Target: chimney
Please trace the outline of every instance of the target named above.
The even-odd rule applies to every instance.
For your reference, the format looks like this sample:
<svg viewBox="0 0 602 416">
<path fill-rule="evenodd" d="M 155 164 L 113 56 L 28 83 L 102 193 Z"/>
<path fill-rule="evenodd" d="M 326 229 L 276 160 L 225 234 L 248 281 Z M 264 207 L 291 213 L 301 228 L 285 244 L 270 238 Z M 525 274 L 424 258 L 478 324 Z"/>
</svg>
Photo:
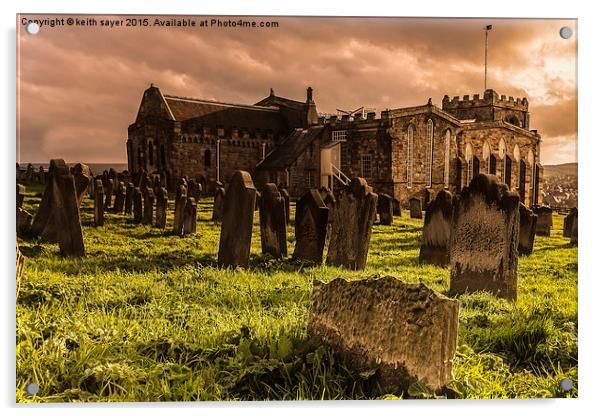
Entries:
<svg viewBox="0 0 602 416">
<path fill-rule="evenodd" d="M 306 102 L 309 103 L 313 101 L 313 90 L 311 86 L 307 88 L 307 98 Z"/>
<path fill-rule="evenodd" d="M 273 97 L 275 95 L 274 92 L 273 88 L 270 88 L 270 97 Z"/>
</svg>

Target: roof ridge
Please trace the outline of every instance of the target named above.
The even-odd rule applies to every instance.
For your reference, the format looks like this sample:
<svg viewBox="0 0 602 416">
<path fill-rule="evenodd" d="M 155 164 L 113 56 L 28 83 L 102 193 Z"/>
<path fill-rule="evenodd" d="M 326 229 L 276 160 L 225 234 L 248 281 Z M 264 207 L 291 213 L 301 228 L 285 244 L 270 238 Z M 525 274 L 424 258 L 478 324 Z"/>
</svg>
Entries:
<svg viewBox="0 0 602 416">
<path fill-rule="evenodd" d="M 167 99 L 172 99 L 200 103 L 212 104 L 233 107 L 258 110 L 264 111 L 267 110 L 274 112 L 278 112 L 280 110 L 276 107 L 270 106 L 262 106 L 250 104 L 231 103 L 213 100 L 204 99 L 189 97 L 178 96 L 169 94 L 162 94 Z"/>
</svg>

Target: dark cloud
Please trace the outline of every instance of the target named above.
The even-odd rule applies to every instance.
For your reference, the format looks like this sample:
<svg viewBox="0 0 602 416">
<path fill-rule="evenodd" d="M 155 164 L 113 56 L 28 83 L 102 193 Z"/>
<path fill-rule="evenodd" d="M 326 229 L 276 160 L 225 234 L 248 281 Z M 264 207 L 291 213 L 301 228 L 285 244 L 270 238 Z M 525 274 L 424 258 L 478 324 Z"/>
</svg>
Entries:
<svg viewBox="0 0 602 416">
<path fill-rule="evenodd" d="M 562 161 L 574 161 L 576 141 L 576 40 L 563 41 L 557 33 L 562 24 L 575 28 L 574 22 L 550 20 L 347 18 L 263 18 L 278 21 L 278 29 L 200 29 L 130 28 L 114 29 L 69 27 L 43 28 L 36 37 L 19 30 L 20 161 L 45 161 L 52 157 L 95 162 L 126 161 L 125 142 L 128 126 L 134 119 L 143 90 L 152 82 L 168 93 L 234 102 L 253 103 L 264 97 L 272 86 L 279 95 L 303 100 L 305 87 L 312 84 L 319 111 L 332 113 L 338 108 L 353 109 L 363 105 L 381 109 L 423 104 L 431 97 L 438 104 L 444 96 L 471 94 L 483 91 L 483 26 L 491 22 L 489 85 L 501 94 L 529 97 L 534 128 L 538 128 L 544 139 L 544 155 L 549 154 Z M 556 152 L 545 152 L 547 145 Z"/>
</svg>

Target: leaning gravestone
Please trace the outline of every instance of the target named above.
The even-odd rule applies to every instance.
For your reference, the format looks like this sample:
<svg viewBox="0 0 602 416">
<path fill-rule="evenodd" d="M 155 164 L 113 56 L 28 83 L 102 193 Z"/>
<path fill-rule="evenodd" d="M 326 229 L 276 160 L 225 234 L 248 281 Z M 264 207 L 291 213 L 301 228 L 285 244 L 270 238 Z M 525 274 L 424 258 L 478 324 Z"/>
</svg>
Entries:
<svg viewBox="0 0 602 416">
<path fill-rule="evenodd" d="M 552 224 L 552 217 L 553 211 L 550 207 L 544 206 L 538 206 L 533 208 L 533 212 L 537 215 L 537 220 L 536 235 L 545 236 L 550 236 L 551 232 Z"/>
<path fill-rule="evenodd" d="M 73 174 L 75 182 L 78 202 L 78 205 L 81 206 L 81 202 L 90 183 L 93 179 L 92 173 L 88 165 L 80 163 L 77 163 L 72 169 Z"/>
<path fill-rule="evenodd" d="M 224 200 L 223 223 L 222 221 L 218 257 L 218 264 L 223 267 L 247 267 L 249 259 L 253 222 L 256 195 L 256 191 L 251 176 L 248 172 L 238 170 L 233 174 L 227 191 Z"/>
<path fill-rule="evenodd" d="M 519 234 L 518 251 L 519 255 L 528 255 L 532 254 L 536 231 L 537 219 L 538 217 L 528 208 L 522 203 L 520 203 L 519 210 L 519 219 L 520 227 Z"/>
<path fill-rule="evenodd" d="M 154 206 L 155 198 L 154 192 L 151 187 L 147 189 L 146 193 L 143 198 L 144 204 L 143 218 L 142 223 L 146 225 L 152 225 L 153 221 Z"/>
<path fill-rule="evenodd" d="M 437 266 L 444 267 L 449 264 L 449 244 L 452 226 L 453 204 L 453 198 L 451 193 L 445 190 L 441 190 L 437 195 L 435 199 L 428 204 L 426 208 L 422 239 L 419 256 L 419 263 L 424 264 L 432 264 Z"/>
<path fill-rule="evenodd" d="M 177 188 L 175 198 L 174 217 L 173 234 L 180 236 L 183 234 L 183 226 L 185 209 L 187 202 L 187 188 L 184 184 L 180 184 Z"/>
<path fill-rule="evenodd" d="M 328 224 L 329 210 L 323 201 L 318 191 L 311 189 L 303 197 L 298 200 L 296 204 L 295 221 L 295 236 L 296 242 L 293 254 L 293 259 L 310 261 L 318 264 L 322 263 Z"/>
<path fill-rule="evenodd" d="M 413 197 L 409 199 L 410 214 L 410 218 L 421 219 L 422 219 L 422 208 L 421 201 L 418 197 Z"/>
<path fill-rule="evenodd" d="M 156 212 L 155 227 L 157 228 L 164 229 L 166 226 L 166 220 L 168 200 L 168 193 L 166 188 L 160 187 L 157 193 L 156 198 L 157 202 L 156 203 Z"/>
<path fill-rule="evenodd" d="M 124 184 L 124 182 L 120 181 L 117 186 L 116 193 L 116 195 L 114 203 L 114 212 L 117 213 L 123 213 L 124 211 L 125 202 L 126 196 L 126 188 Z"/>
<path fill-rule="evenodd" d="M 141 190 L 138 188 L 134 188 L 133 195 L 133 203 L 134 219 L 134 223 L 139 224 L 142 222 L 143 211 L 142 194 Z"/>
<path fill-rule="evenodd" d="M 376 214 L 376 206 L 378 197 L 367 184 L 365 179 L 356 177 L 352 179 L 349 185 L 344 188 L 336 202 L 333 213 L 332 231 L 326 261 L 328 265 L 341 266 L 353 270 L 361 270 L 365 268 L 374 219 Z"/>
<path fill-rule="evenodd" d="M 94 226 L 104 226 L 104 190 L 102 185 L 102 181 L 100 179 L 96 179 L 95 187 L 94 202 Z"/>
<path fill-rule="evenodd" d="M 331 347 L 336 357 L 358 372 L 374 373 L 382 389 L 407 392 L 412 384 L 420 382 L 439 394 L 452 379 L 452 362 L 456 349 L 458 328 L 459 302 L 432 290 L 422 283 L 407 283 L 390 276 L 384 278 L 350 281 L 338 278 L 328 283 L 314 281 L 309 312 L 308 335 L 319 337 Z"/>
<path fill-rule="evenodd" d="M 185 204 L 184 209 L 182 225 L 182 235 L 184 235 L 196 233 L 197 217 L 197 203 L 194 197 L 188 197 Z"/>
<path fill-rule="evenodd" d="M 216 222 L 221 222 L 223 218 L 223 206 L 225 195 L 225 190 L 223 186 L 216 186 L 215 194 L 214 199 L 212 216 L 212 220 Z"/>
<path fill-rule="evenodd" d="M 401 204 L 399 200 L 394 198 L 392 204 L 393 202 L 393 215 L 398 217 L 401 216 Z"/>
<path fill-rule="evenodd" d="M 391 225 L 393 221 L 393 198 L 387 194 L 379 194 L 378 197 L 377 208 L 379 219 L 381 225 Z"/>
<path fill-rule="evenodd" d="M 134 186 L 132 182 L 128 182 L 126 188 L 125 200 L 124 207 L 124 213 L 127 215 L 131 215 L 132 213 L 133 198 L 134 190 Z"/>
<path fill-rule="evenodd" d="M 571 243 L 578 243 L 578 208 L 572 208 L 569 214 L 565 217 L 563 225 L 564 225 L 563 230 L 563 236 L 571 239 Z"/>
<path fill-rule="evenodd" d="M 279 259 L 287 256 L 286 221 L 286 208 L 284 199 L 280 194 L 275 183 L 268 183 L 262 188 L 261 197 L 259 203 L 260 229 L 262 253 L 266 254 L 270 254 L 275 258 Z"/>
<path fill-rule="evenodd" d="M 471 182 L 469 186 L 464 188 L 454 201 L 454 207 L 451 238 L 450 242 L 451 284 L 450 293 L 487 291 L 499 297 L 515 301 L 517 294 L 517 278 L 519 223 L 519 194 L 509 192 L 507 186 L 499 183 L 497 177 L 492 175 L 479 174 Z"/>
</svg>

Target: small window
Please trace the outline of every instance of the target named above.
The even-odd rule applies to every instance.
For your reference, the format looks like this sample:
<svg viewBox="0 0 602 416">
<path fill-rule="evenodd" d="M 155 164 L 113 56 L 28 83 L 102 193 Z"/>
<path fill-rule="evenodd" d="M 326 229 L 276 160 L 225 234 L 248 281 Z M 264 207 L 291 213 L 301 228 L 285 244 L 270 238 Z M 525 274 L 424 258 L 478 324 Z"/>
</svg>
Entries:
<svg viewBox="0 0 602 416">
<path fill-rule="evenodd" d="M 224 129 L 222 128 L 218 128 L 217 130 L 217 134 L 219 137 L 223 137 L 224 135 Z"/>
<path fill-rule="evenodd" d="M 208 148 L 204 153 L 204 166 L 207 167 L 211 167 L 211 152 Z"/>
<path fill-rule="evenodd" d="M 337 131 L 332 131 L 332 141 L 346 141 L 347 133 L 347 131 L 345 130 L 335 130 Z"/>
<path fill-rule="evenodd" d="M 361 176 L 365 178 L 367 177 L 371 177 L 372 175 L 372 159 L 371 155 L 363 155 L 361 158 Z"/>
</svg>

